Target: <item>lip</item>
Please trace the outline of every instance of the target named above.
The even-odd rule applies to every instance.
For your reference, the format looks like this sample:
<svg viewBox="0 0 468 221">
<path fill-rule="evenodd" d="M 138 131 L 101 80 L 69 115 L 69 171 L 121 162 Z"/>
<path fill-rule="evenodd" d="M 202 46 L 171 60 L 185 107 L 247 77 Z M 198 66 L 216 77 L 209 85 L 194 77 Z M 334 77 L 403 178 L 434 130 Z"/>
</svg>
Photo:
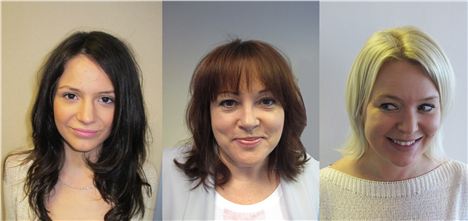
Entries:
<svg viewBox="0 0 468 221">
<path fill-rule="evenodd" d="M 264 138 L 262 137 L 242 137 L 238 138 L 235 138 L 234 141 L 238 143 L 240 146 L 247 147 L 254 147 L 258 145 Z"/>
<path fill-rule="evenodd" d="M 423 137 L 421 137 L 413 139 L 397 139 L 389 137 L 387 137 L 387 138 L 393 146 L 399 150 L 407 151 L 415 147 L 421 141 Z"/>
<path fill-rule="evenodd" d="M 79 128 L 72 128 L 72 129 L 74 132 L 78 137 L 87 138 L 91 138 L 96 136 L 98 132 L 98 130 L 83 129 Z"/>
</svg>

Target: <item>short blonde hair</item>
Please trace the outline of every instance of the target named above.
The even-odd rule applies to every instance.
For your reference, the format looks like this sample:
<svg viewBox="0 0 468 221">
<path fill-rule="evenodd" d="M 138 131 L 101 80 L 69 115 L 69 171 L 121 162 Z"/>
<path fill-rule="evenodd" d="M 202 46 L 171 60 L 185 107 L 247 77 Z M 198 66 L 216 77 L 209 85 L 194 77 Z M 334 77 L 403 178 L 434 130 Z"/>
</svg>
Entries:
<svg viewBox="0 0 468 221">
<path fill-rule="evenodd" d="M 368 105 L 373 87 L 378 74 L 383 64 L 390 60 L 404 60 L 421 65 L 424 69 L 427 75 L 435 85 L 440 95 L 441 121 L 443 121 L 452 101 L 452 97 L 454 92 L 454 76 L 452 67 L 449 60 L 441 48 L 426 34 L 414 27 L 405 26 L 377 32 L 372 35 L 361 50 L 354 63 L 348 78 L 346 92 L 346 106 L 349 119 L 351 125 L 352 133 L 345 146 L 341 151 L 343 155 L 350 156 L 356 159 L 360 158 L 364 154 L 368 147 L 364 132 L 364 119 L 365 109 Z M 442 157 L 444 153 L 441 142 L 443 137 L 439 129 L 428 149 L 426 150 L 425 155 L 432 158 Z"/>
</svg>

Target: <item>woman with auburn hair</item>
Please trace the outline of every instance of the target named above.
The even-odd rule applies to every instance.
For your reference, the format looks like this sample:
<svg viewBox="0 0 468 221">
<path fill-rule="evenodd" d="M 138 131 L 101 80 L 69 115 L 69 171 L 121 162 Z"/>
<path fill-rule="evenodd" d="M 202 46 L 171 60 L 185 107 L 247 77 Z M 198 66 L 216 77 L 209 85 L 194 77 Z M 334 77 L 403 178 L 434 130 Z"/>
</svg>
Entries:
<svg viewBox="0 0 468 221">
<path fill-rule="evenodd" d="M 40 84 L 32 111 L 31 121 L 32 125 L 33 149 L 10 155 L 6 160 L 3 189 L 5 220 L 151 220 L 155 202 L 154 195 L 156 177 L 156 170 L 146 160 L 146 138 L 147 124 L 142 93 L 140 87 L 139 68 L 129 48 L 120 40 L 104 32 L 76 32 L 64 40 L 52 51 L 41 70 Z"/>
<path fill-rule="evenodd" d="M 306 125 L 306 113 L 302 97 L 291 70 L 285 58 L 269 44 L 259 41 L 247 41 L 235 40 L 211 50 L 200 62 L 193 73 L 190 86 L 191 98 L 187 109 L 186 120 L 193 139 L 184 147 L 164 150 L 162 171 L 160 205 L 162 219 L 210 219 L 225 220 L 240 219 L 244 220 L 265 219 L 318 219 L 318 163 L 306 153 L 300 137 Z"/>
<path fill-rule="evenodd" d="M 466 164 L 444 157 L 441 141 L 441 127 L 448 112 L 454 89 L 453 71 L 448 59 L 442 50 L 428 35 L 413 27 L 400 27 L 377 32 L 372 35 L 363 48 L 354 63 L 348 79 L 346 92 L 347 110 L 352 130 L 352 134 L 342 153 L 344 157 L 320 171 L 320 218 L 325 220 L 344 219 L 372 220 L 376 219 L 395 220 L 468 220 L 468 170 Z"/>
</svg>

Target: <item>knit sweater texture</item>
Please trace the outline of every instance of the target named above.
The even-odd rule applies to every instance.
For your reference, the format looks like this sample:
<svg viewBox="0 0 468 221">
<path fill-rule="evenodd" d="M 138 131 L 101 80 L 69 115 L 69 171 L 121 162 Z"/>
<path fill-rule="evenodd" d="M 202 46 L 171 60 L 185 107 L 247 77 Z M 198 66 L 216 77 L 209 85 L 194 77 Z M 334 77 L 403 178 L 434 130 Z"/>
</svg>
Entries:
<svg viewBox="0 0 468 221">
<path fill-rule="evenodd" d="M 329 167 L 321 169 L 320 174 L 320 220 L 327 220 L 421 220 L 468 220 L 468 170 L 466 164 L 456 161 L 446 161 L 435 169 L 421 176 L 401 181 L 385 182 L 366 180 L 349 175 Z"/>
</svg>

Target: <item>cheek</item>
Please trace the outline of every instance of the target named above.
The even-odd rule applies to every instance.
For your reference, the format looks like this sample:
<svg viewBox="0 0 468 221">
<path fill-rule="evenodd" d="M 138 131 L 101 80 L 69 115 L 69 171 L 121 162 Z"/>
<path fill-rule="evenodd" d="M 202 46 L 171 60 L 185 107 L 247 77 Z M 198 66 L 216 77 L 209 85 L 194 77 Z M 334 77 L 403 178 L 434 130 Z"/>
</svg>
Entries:
<svg viewBox="0 0 468 221">
<path fill-rule="evenodd" d="M 109 129 L 112 127 L 114 115 L 114 108 L 106 108 L 99 111 L 100 118 L 101 118 L 104 125 Z"/>
<path fill-rule="evenodd" d="M 278 133 L 279 133 L 280 137 L 281 136 L 284 126 L 284 118 L 285 118 L 284 114 L 284 110 L 283 109 L 279 109 L 277 113 L 272 116 L 272 121 L 271 119 L 272 124 L 271 125 L 271 129 Z"/>
<path fill-rule="evenodd" d="M 420 125 L 422 132 L 428 136 L 433 136 L 437 132 L 440 127 L 440 115 L 438 114 L 434 114 L 436 115 L 431 115 L 422 117 L 420 121 Z"/>
<path fill-rule="evenodd" d="M 366 113 L 367 113 L 364 120 L 364 131 L 367 142 L 371 142 L 382 137 L 387 133 L 393 128 L 395 124 L 395 120 L 392 118 L 380 112 L 378 109 L 374 108 L 368 108 Z"/>
<path fill-rule="evenodd" d="M 281 139 L 284 127 L 285 118 L 283 109 L 279 109 L 279 110 L 273 112 L 265 113 L 264 114 L 262 118 L 262 127 L 265 133 L 266 132 L 272 139 L 270 140 L 275 147 L 279 142 L 280 138 Z"/>
<path fill-rule="evenodd" d="M 63 105 L 62 106 L 58 100 L 57 102 L 54 98 L 53 105 L 53 110 L 54 120 L 58 128 L 62 122 L 63 124 L 67 119 L 68 118 L 67 116 L 69 115 L 67 110 Z"/>
<path fill-rule="evenodd" d="M 217 109 L 211 109 L 210 113 L 211 123 L 212 130 L 216 140 L 218 141 L 220 138 L 220 136 L 224 134 L 224 135 L 229 134 L 231 126 L 230 125 L 230 119 L 228 115 L 222 114 L 218 111 L 215 110 Z"/>
</svg>

